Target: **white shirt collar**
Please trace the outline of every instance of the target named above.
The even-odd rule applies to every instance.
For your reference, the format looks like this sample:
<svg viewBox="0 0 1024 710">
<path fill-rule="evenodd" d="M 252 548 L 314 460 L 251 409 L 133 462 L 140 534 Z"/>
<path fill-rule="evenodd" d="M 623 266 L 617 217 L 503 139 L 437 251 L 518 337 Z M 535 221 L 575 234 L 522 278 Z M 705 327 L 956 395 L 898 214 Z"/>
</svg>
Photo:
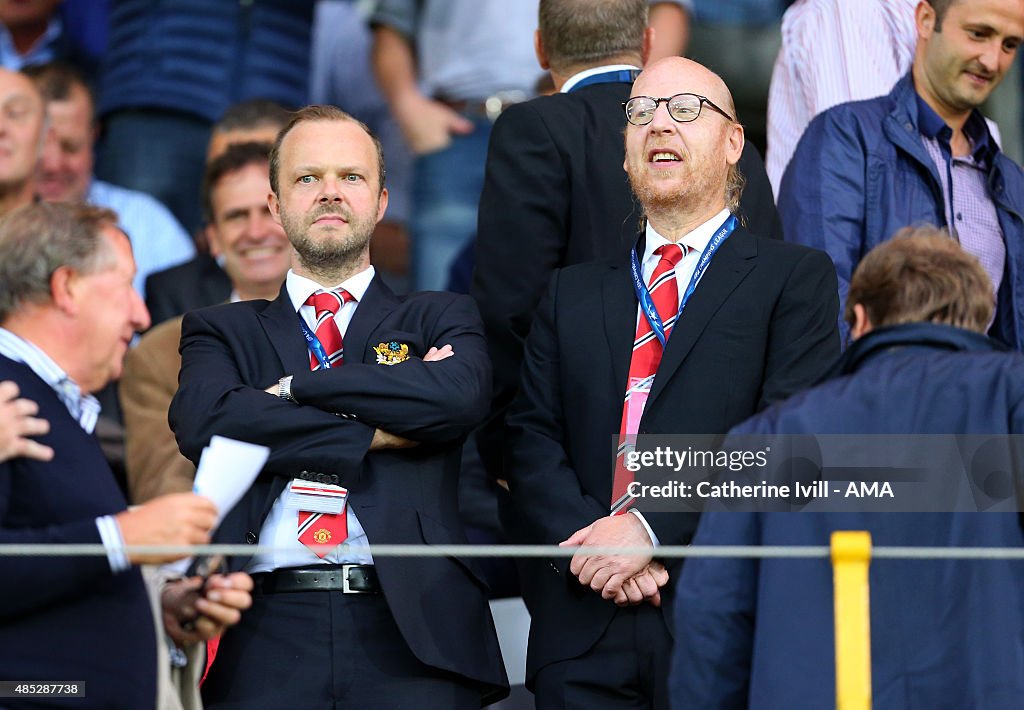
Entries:
<svg viewBox="0 0 1024 710">
<path fill-rule="evenodd" d="M 617 64 L 615 65 L 606 65 L 585 70 L 573 75 L 565 82 L 560 90 L 561 93 L 568 93 L 577 84 L 584 79 L 594 75 L 613 71 L 626 70 L 640 71 L 640 68 L 632 65 L 624 64 Z"/>
<path fill-rule="evenodd" d="M 315 281 L 297 274 L 293 270 L 289 270 L 286 277 L 286 288 L 291 302 L 296 312 L 304 305 L 309 296 L 319 291 L 343 289 L 352 295 L 355 301 L 361 301 L 375 274 L 375 268 L 371 265 L 366 269 L 351 277 L 333 288 L 326 289 Z"/>
<path fill-rule="evenodd" d="M 724 209 L 682 237 L 679 242 L 699 254 L 703 252 L 714 235 L 729 217 L 730 213 L 728 209 Z M 645 250 L 642 263 L 644 263 L 653 256 L 655 249 L 667 244 L 673 243 L 657 232 L 648 221 L 646 228 Z"/>
</svg>

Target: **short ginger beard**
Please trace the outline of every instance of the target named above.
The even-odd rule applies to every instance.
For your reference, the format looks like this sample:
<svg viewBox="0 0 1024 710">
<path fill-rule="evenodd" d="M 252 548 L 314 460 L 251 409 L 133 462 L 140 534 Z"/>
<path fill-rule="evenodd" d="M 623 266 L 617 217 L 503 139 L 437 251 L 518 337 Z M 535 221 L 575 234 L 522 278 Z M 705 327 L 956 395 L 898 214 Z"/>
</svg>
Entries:
<svg viewBox="0 0 1024 710">
<path fill-rule="evenodd" d="M 626 171 L 633 191 L 642 205 L 645 215 L 649 217 L 653 215 L 656 220 L 661 215 L 692 213 L 699 213 L 705 210 L 705 205 L 718 201 L 717 195 L 724 199 L 724 188 L 718 189 L 723 180 L 705 170 L 692 170 L 690 179 L 670 190 L 658 189 L 652 176 L 643 173 L 642 169 Z"/>
<path fill-rule="evenodd" d="M 281 212 L 282 225 L 297 254 L 299 263 L 308 274 L 323 284 L 336 285 L 359 271 L 376 223 L 373 217 L 355 219 L 349 211 L 336 210 L 319 210 L 311 214 L 308 224 L 302 217 Z M 328 234 L 318 240 L 310 236 L 311 223 L 321 215 L 332 212 L 341 214 L 348 220 L 349 234 L 343 238 L 333 238 Z"/>
</svg>

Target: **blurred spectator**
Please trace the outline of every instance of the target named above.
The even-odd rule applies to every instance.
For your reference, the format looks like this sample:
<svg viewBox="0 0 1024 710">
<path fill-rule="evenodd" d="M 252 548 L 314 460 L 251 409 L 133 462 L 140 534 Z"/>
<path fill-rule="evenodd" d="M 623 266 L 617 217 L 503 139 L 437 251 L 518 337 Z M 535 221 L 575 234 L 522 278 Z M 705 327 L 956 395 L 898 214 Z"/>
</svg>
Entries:
<svg viewBox="0 0 1024 710">
<path fill-rule="evenodd" d="M 116 0 L 111 6 L 108 49 L 100 72 L 99 113 L 105 129 L 96 173 L 104 180 L 150 193 L 168 206 L 190 233 L 202 225 L 197 200 L 211 126 L 232 103 L 251 98 L 269 98 L 293 108 L 307 103 L 313 0 L 261 0 L 257 2 L 210 2 L 206 0 Z"/>
<path fill-rule="evenodd" d="M 381 141 L 387 162 L 388 210 L 384 220 L 377 225 L 371 243 L 371 258 L 377 270 L 384 272 L 385 279 L 395 292 L 403 293 L 409 291 L 409 241 L 406 229 L 409 207 L 409 188 L 413 157 L 383 95 L 374 80 L 370 58 L 372 38 L 367 22 L 366 4 L 350 0 L 322 0 L 317 5 L 313 35 L 313 62 L 311 78 L 311 102 L 335 105 L 367 124 Z"/>
<path fill-rule="evenodd" d="M 922 223 L 945 226 L 966 250 L 979 258 L 996 290 L 998 303 L 991 335 L 1014 348 L 1024 348 L 1024 294 L 1019 285 L 1024 263 L 1024 171 L 1001 152 L 978 108 L 1008 71 L 1024 34 L 1024 6 L 1017 0 L 989 0 L 942 2 L 920 1 L 914 14 L 918 37 L 911 71 L 886 96 L 839 105 L 820 114 L 809 124 L 784 175 L 778 202 L 787 239 L 828 251 L 837 268 L 841 301 L 845 304 L 850 277 L 862 255 L 903 226 Z"/>
<path fill-rule="evenodd" d="M 208 166 L 203 185 L 203 199 L 209 242 L 223 258 L 224 269 L 230 277 L 233 288 L 230 300 L 275 299 L 291 262 L 291 246 L 282 228 L 271 217 L 267 200 L 270 191 L 268 161 L 271 145 L 267 143 L 241 143 L 232 145 Z M 138 504 L 164 493 L 189 491 L 196 467 L 181 455 L 167 419 L 168 408 L 176 390 L 181 361 L 178 349 L 181 332 L 181 316 L 151 328 L 126 358 L 120 389 L 126 432 L 126 463 L 130 501 Z"/>
<path fill-rule="evenodd" d="M 229 107 L 212 129 L 206 156 L 207 165 L 226 151 L 229 146 L 236 143 L 257 142 L 273 143 L 279 130 L 289 121 L 291 112 L 279 103 L 265 99 L 252 99 L 237 103 Z"/>
<path fill-rule="evenodd" d="M 133 284 L 139 293 L 145 297 L 145 280 L 149 274 L 188 260 L 194 256 L 195 250 L 192 240 L 166 207 L 148 194 L 120 187 L 95 179 L 93 175 L 94 154 L 93 149 L 96 132 L 93 97 L 82 76 L 69 65 L 52 63 L 25 68 L 24 73 L 33 80 L 45 99 L 49 123 L 36 183 L 37 196 L 48 202 L 86 201 L 116 211 L 120 225 L 132 240 L 137 269 Z"/>
<path fill-rule="evenodd" d="M 733 92 L 738 119 L 744 126 L 747 140 L 753 142 L 763 156 L 766 144 L 766 117 L 771 70 L 780 46 L 779 29 L 782 16 L 787 4 L 786 0 L 694 0 L 694 15 L 687 55 L 720 75 Z"/>
<path fill-rule="evenodd" d="M 766 165 L 774 191 L 778 196 L 783 174 L 804 131 L 814 116 L 833 106 L 850 101 L 872 98 L 888 93 L 892 87 L 910 68 L 917 39 L 914 12 L 919 0 L 864 0 L 854 3 L 837 0 L 797 0 L 785 13 L 782 25 L 782 45 L 773 71 L 768 107 L 768 141 Z M 984 106 L 1003 128 L 1003 136 L 992 123 L 990 129 L 1004 151 L 1020 162 L 1020 136 L 1017 128 L 1020 87 L 1011 79 L 998 86 Z"/>
<path fill-rule="evenodd" d="M 648 24 L 654 31 L 648 59 L 649 63 L 668 56 L 682 56 L 688 48 L 690 36 L 691 16 L 693 10 L 694 0 L 648 0 L 649 9 Z"/>
<path fill-rule="evenodd" d="M 846 315 L 857 339 L 847 352 L 835 377 L 744 422 L 732 431 L 738 448 L 771 442 L 772 454 L 813 439 L 805 434 L 865 434 L 863 448 L 875 448 L 882 434 L 888 442 L 921 440 L 907 435 L 983 434 L 991 460 L 999 460 L 994 451 L 1024 434 L 1024 357 L 983 336 L 992 311 L 990 282 L 977 260 L 932 227 L 906 239 L 898 236 L 871 250 L 854 273 Z M 827 560 L 697 557 L 684 564 L 676 603 L 676 643 L 671 676 L 673 707 L 761 710 L 816 710 L 836 706 L 833 572 Z M 873 560 L 870 567 L 871 705 L 876 710 L 919 708 L 1017 708 L 1024 693 L 1024 658 L 1019 649 L 1024 632 L 1024 578 L 1019 560 L 920 560 Z M 1011 513 L 871 513 L 867 499 L 861 512 L 704 512 L 693 545 L 826 546 L 834 530 L 867 530 L 879 546 L 1020 548 L 1024 542 L 1018 515 Z M 917 469 L 913 480 L 920 481 L 927 469 Z M 916 507 L 925 497 L 906 496 Z M 974 437 L 957 438 L 962 446 Z"/>
<path fill-rule="evenodd" d="M 220 264 L 223 256 L 211 243 L 210 254 L 200 252 L 190 262 L 153 274 L 147 281 L 147 305 L 154 325 L 190 310 L 227 301 L 232 291 L 231 280 Z M 277 103 L 265 100 L 250 100 L 231 106 L 214 126 L 207 151 L 208 161 L 212 162 L 232 144 L 246 142 L 274 142 L 278 132 L 290 118 L 290 113 Z M 205 243 L 208 231 L 204 230 L 197 240 Z"/>
<path fill-rule="evenodd" d="M 512 3 L 497 0 L 381 0 L 372 17 L 375 38 L 373 60 L 376 77 L 415 156 L 409 222 L 412 253 L 412 289 L 440 290 L 446 285 L 449 268 L 460 249 L 473 238 L 491 123 L 506 106 L 529 98 L 540 72 L 534 60 L 532 40 L 538 2 L 530 0 Z"/>
<path fill-rule="evenodd" d="M 45 108 L 43 99 L 38 90 L 30 80 L 22 74 L 0 69 L 0 142 L 5 148 L 0 154 L 0 216 L 14 209 L 31 203 L 35 195 L 35 178 L 44 136 Z"/>
<path fill-rule="evenodd" d="M 452 265 L 458 254 L 475 237 L 477 212 L 491 125 L 506 107 L 532 97 L 540 72 L 535 62 L 532 38 L 536 26 L 537 0 L 510 3 L 494 0 L 381 0 L 370 19 L 374 32 L 373 64 L 377 79 L 415 157 L 413 168 L 409 220 L 412 255 L 412 285 L 415 290 L 444 288 Z M 689 6 L 689 0 L 652 0 L 651 5 Z M 682 46 L 683 39 L 660 38 L 668 47 Z M 685 20 L 676 19 L 675 27 L 685 34 Z"/>
<path fill-rule="evenodd" d="M 74 64 L 90 81 L 94 78 L 99 54 L 96 47 L 91 45 L 69 20 L 69 12 L 74 20 L 76 9 L 81 9 L 81 2 L 70 2 L 71 7 L 62 7 L 62 0 L 0 0 L 0 65 L 14 72 L 25 67 L 60 60 Z M 99 18 L 105 17 L 105 7 L 92 7 L 93 14 Z M 94 5 L 105 5 L 105 0 L 89 0 Z"/>
<path fill-rule="evenodd" d="M 852 3 L 845 0 L 798 0 L 786 11 L 782 25 L 782 45 L 773 71 L 768 107 L 768 145 L 766 159 L 768 174 L 777 196 L 784 171 L 805 128 L 817 114 L 840 103 L 877 97 L 890 91 L 894 83 L 906 73 L 912 61 L 917 38 L 913 11 L 920 0 L 864 0 Z"/>
<path fill-rule="evenodd" d="M 49 462 L 16 457 L 0 465 L 0 543 L 9 544 L 102 543 L 108 554 L 98 557 L 0 557 L 0 666 L 14 678 L 45 678 L 54 670 L 87 685 L 92 707 L 152 707 L 156 696 L 156 636 L 149 604 L 137 564 L 169 562 L 178 555 L 127 552 L 134 545 L 205 544 L 218 516 L 212 502 L 189 493 L 165 497 L 128 511 L 92 434 L 100 406 L 91 394 L 119 375 L 132 333 L 148 326 L 148 313 L 130 281 L 134 267 L 129 239 L 115 225 L 116 216 L 108 210 L 80 204 L 35 203 L 5 215 L 0 228 L 0 380 L 14 380 L 24 397 L 39 404 L 39 417 L 50 422 L 50 432 L 39 439 L 56 453 Z M 126 673 L 134 680 L 128 688 L 120 683 Z M 98 645 L 102 647 L 103 662 L 96 663 Z"/>
</svg>

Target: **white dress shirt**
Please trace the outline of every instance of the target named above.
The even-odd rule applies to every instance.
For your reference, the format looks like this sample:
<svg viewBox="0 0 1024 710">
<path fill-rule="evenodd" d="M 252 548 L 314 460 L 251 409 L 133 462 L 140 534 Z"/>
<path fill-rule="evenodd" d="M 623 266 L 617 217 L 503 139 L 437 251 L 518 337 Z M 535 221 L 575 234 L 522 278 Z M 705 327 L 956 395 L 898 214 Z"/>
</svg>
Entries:
<svg viewBox="0 0 1024 710">
<path fill-rule="evenodd" d="M 689 249 L 675 269 L 678 294 L 678 303 L 680 303 L 695 271 L 701 255 L 716 233 L 730 216 L 728 209 L 724 209 L 685 235 L 677 242 L 670 241 L 657 232 L 648 221 L 646 229 L 645 248 L 641 263 L 644 282 L 648 283 L 661 257 L 653 252 L 666 244 L 677 243 Z M 638 305 L 638 319 L 644 317 L 642 310 Z"/>
</svg>

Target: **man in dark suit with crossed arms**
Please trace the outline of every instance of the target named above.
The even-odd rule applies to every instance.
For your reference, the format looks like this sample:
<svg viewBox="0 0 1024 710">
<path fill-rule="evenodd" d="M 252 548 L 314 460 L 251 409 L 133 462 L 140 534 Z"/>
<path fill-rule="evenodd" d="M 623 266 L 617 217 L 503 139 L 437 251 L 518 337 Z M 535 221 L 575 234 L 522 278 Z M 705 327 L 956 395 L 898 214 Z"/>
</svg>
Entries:
<svg viewBox="0 0 1024 710">
<path fill-rule="evenodd" d="M 653 32 L 648 26 L 648 0 L 540 0 L 535 38 L 536 52 L 541 68 L 550 71 L 557 93 L 511 106 L 496 120 L 490 140 L 484 185 L 480 201 L 476 261 L 472 290 L 484 320 L 495 376 L 494 399 L 498 420 L 484 428 L 481 452 L 492 469 L 497 469 L 501 416 L 517 389 L 524 340 L 546 284 L 555 268 L 624 255 L 634 241 L 642 212 L 622 171 L 624 118 L 621 109 L 636 75 L 648 58 Z M 738 164 L 747 182 L 739 208 L 751 231 L 762 237 L 781 238 L 781 227 L 763 162 L 754 145 L 745 143 Z"/>
<path fill-rule="evenodd" d="M 277 300 L 219 305 L 184 316 L 180 386 L 169 414 L 183 454 L 195 460 L 213 433 L 267 445 L 272 450 L 266 468 L 219 530 L 216 540 L 268 544 L 276 550 L 233 562 L 251 572 L 255 583 L 252 617 L 224 638 L 202 692 L 209 708 L 323 707 L 338 703 L 359 707 L 471 708 L 508 690 L 483 586 L 471 561 L 454 559 L 373 557 L 368 543 L 444 544 L 465 542 L 457 516 L 456 489 L 461 441 L 486 413 L 490 370 L 478 314 L 470 298 L 448 294 L 419 294 L 400 301 L 375 275 L 369 259 L 369 239 L 388 206 L 380 144 L 363 125 L 334 107 L 312 106 L 298 112 L 278 136 L 270 159 L 271 211 L 291 240 L 297 257 Z"/>
<path fill-rule="evenodd" d="M 686 544 L 695 529 L 695 514 L 637 513 L 621 495 L 628 481 L 613 443 L 648 434 L 719 434 L 765 406 L 815 382 L 829 368 L 839 353 L 835 271 L 825 253 L 751 235 L 734 217 L 742 187 L 734 172 L 744 145 L 743 127 L 733 120 L 733 101 L 722 80 L 699 64 L 677 57 L 651 64 L 637 79 L 626 107 L 625 169 L 648 220 L 630 263 L 624 258 L 569 267 L 555 274 L 527 340 L 521 392 L 509 412 L 508 467 L 512 503 L 506 521 L 517 539 L 533 543 L 583 545 L 572 559 L 557 558 L 525 578 L 533 618 L 526 679 L 537 695 L 538 707 L 667 707 L 666 679 L 671 639 L 658 604 L 670 595 L 680 564 L 655 561 L 657 544 Z M 649 547 L 646 556 L 587 554 L 590 546 Z"/>
</svg>

